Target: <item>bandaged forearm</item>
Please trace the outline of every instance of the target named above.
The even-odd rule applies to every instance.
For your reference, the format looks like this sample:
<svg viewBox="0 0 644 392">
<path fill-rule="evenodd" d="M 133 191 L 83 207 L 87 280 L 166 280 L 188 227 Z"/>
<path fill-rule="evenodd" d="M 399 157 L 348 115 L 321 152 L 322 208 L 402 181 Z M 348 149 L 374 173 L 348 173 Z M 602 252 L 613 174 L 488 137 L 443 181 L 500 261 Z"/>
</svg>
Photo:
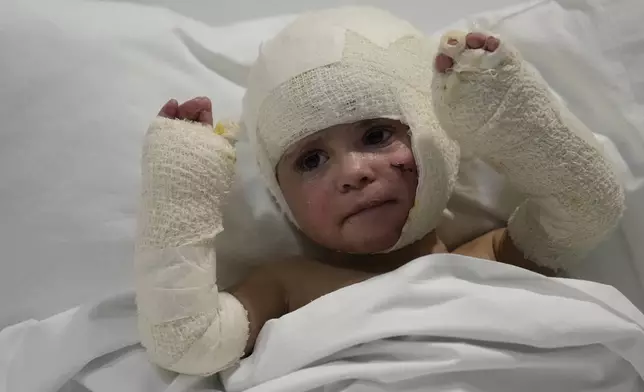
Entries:
<svg viewBox="0 0 644 392">
<path fill-rule="evenodd" d="M 215 236 L 222 231 L 222 206 L 234 172 L 234 149 L 226 139 L 214 133 L 212 128 L 194 123 L 158 118 L 153 122 L 145 138 L 142 165 L 142 192 L 139 215 L 135 259 L 136 289 L 140 338 L 152 361 L 160 366 L 180 373 L 206 375 L 215 373 L 235 363 L 243 356 L 248 336 L 248 319 L 245 309 L 235 297 L 227 293 L 219 293 L 216 283 L 216 255 L 214 247 Z"/>
<path fill-rule="evenodd" d="M 434 104 L 442 126 L 459 142 L 464 153 L 479 156 L 501 172 L 517 189 L 525 194 L 527 200 L 515 210 L 508 223 L 508 231 L 513 241 L 526 257 L 542 265 L 556 269 L 582 257 L 615 227 L 623 211 L 624 200 L 623 191 L 611 166 L 604 157 L 591 132 L 551 95 L 544 81 L 523 62 L 515 51 L 503 44 L 492 56 L 499 56 L 500 63 L 492 69 L 484 70 L 474 55 L 470 58 L 462 58 L 451 74 L 434 77 Z"/>
</svg>

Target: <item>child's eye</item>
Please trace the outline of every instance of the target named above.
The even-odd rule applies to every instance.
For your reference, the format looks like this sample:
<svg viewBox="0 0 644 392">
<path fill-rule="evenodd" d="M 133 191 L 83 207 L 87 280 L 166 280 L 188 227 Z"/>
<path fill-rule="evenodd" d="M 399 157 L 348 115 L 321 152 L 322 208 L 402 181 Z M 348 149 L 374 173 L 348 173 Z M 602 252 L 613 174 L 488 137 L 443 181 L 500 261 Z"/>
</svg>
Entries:
<svg viewBox="0 0 644 392">
<path fill-rule="evenodd" d="M 363 137 L 363 143 L 366 145 L 376 145 L 381 144 L 387 142 L 393 133 L 391 130 L 385 127 L 373 127 L 366 131 Z"/>
<path fill-rule="evenodd" d="M 325 163 L 328 159 L 327 154 L 323 151 L 319 150 L 315 150 L 304 154 L 296 161 L 296 166 L 299 171 L 306 172 L 311 171 L 317 169 L 321 165 Z"/>
</svg>

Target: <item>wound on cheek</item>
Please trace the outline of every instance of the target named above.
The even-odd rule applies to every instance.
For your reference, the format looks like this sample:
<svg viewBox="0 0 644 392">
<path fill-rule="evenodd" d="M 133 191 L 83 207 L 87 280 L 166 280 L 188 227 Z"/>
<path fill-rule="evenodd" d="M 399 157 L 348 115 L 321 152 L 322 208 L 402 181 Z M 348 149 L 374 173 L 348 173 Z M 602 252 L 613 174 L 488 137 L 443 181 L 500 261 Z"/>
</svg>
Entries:
<svg viewBox="0 0 644 392">
<path fill-rule="evenodd" d="M 399 164 L 392 164 L 392 167 L 399 169 L 402 172 L 414 172 L 414 169 L 410 167 L 407 167 L 405 164 L 401 163 Z"/>
</svg>

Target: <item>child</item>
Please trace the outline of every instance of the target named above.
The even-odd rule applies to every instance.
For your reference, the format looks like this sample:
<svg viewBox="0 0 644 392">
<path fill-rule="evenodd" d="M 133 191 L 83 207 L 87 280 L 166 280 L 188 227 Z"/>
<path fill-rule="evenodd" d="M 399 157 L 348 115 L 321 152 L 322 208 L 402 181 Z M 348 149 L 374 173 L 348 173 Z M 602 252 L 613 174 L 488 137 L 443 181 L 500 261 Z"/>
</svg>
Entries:
<svg viewBox="0 0 644 392">
<path fill-rule="evenodd" d="M 222 231 L 221 206 L 232 179 L 234 154 L 229 135 L 214 131 L 210 101 L 202 97 L 180 105 L 173 99 L 165 105 L 147 134 L 143 160 L 143 190 L 136 259 L 140 336 L 153 362 L 177 372 L 207 375 L 232 365 L 253 349 L 257 334 L 266 321 L 294 310 L 327 293 L 392 270 L 420 256 L 448 251 L 434 231 L 450 196 L 456 177 L 460 153 L 477 155 L 493 166 L 527 197 L 506 225 L 451 251 L 514 265 L 549 275 L 585 255 L 616 225 L 623 210 L 623 193 L 611 169 L 592 140 L 592 134 L 550 96 L 546 86 L 525 67 L 518 54 L 501 39 L 480 33 L 447 33 L 438 47 L 410 25 L 384 12 L 368 8 L 341 8 L 302 16 L 263 46 L 249 78 L 241 119 L 258 159 L 259 169 L 278 205 L 318 252 L 281 260 L 260 268 L 227 292 L 217 292 L 213 238 Z"/>
</svg>

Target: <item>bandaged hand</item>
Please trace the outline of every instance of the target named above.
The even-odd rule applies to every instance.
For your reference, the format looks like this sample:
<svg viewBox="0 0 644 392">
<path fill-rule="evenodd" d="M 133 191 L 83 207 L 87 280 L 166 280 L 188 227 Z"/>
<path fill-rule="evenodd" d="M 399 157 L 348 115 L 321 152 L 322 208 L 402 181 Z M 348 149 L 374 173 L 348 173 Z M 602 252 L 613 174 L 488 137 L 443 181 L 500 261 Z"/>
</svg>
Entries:
<svg viewBox="0 0 644 392">
<path fill-rule="evenodd" d="M 449 32 L 442 37 L 432 86 L 435 111 L 441 125 L 449 135 L 460 143 L 462 154 L 478 156 L 507 177 L 514 187 L 526 196 L 526 201 L 516 209 L 508 223 L 508 232 L 513 242 L 529 259 L 552 269 L 563 269 L 595 247 L 616 225 L 624 208 L 623 191 L 611 166 L 604 157 L 592 133 L 553 96 L 542 79 L 505 40 L 479 33 Z"/>
<path fill-rule="evenodd" d="M 150 126 L 144 141 L 142 163 L 142 187 L 137 226 L 135 254 L 135 271 L 139 329 L 141 341 L 153 362 L 165 368 L 182 373 L 206 375 L 214 373 L 236 362 L 242 356 L 248 334 L 248 320 L 243 306 L 232 295 L 219 292 L 216 282 L 216 265 L 215 236 L 223 230 L 223 205 L 233 179 L 235 163 L 235 151 L 224 129 L 221 135 L 213 125 L 210 100 L 190 100 L 181 106 L 174 99 L 167 103 Z"/>
</svg>

